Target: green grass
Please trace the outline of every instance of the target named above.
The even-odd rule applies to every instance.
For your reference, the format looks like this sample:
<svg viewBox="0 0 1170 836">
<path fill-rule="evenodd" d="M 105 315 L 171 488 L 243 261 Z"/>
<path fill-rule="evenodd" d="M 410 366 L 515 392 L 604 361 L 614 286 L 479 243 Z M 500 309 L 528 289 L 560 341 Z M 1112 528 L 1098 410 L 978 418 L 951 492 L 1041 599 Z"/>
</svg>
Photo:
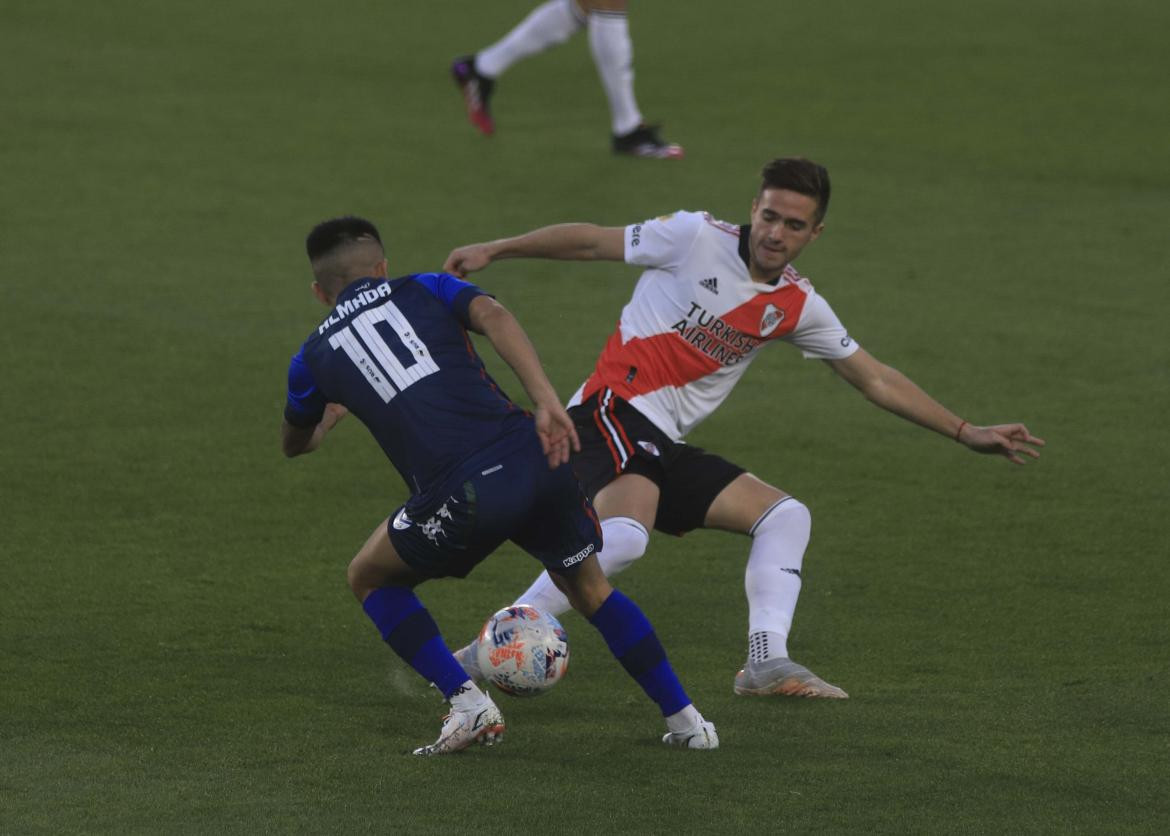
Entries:
<svg viewBox="0 0 1170 836">
<path fill-rule="evenodd" d="M 689 152 L 679 165 L 623 160 L 608 155 L 605 104 L 583 39 L 514 67 L 498 88 L 499 135 L 486 141 L 466 127 L 445 63 L 503 33 L 532 2 L 346 5 L 49 1 L 6 9 L 0 40 L 0 243 L 3 434 L 0 462 L 0 833 L 585 831 L 1164 832 L 1170 814 L 1163 787 L 1170 763 L 1165 487 L 1170 483 L 1170 357 L 1165 220 L 1170 214 L 1170 66 L 1164 43 L 1170 9 L 1157 2 L 818 3 L 632 4 L 640 102 Z M 300 245 L 312 223 L 343 211 L 368 215 L 383 227 L 394 272 L 435 269 L 452 246 L 568 219 L 620 224 L 684 207 L 744 220 L 762 162 L 795 152 L 828 164 L 836 186 L 827 231 L 799 263 L 864 346 L 974 422 L 1024 419 L 1050 446 L 1031 468 L 980 458 L 870 407 L 826 370 L 783 348 L 761 359 L 723 409 L 691 437 L 800 497 L 813 509 L 814 533 L 793 640 L 794 655 L 853 694 L 845 704 L 741 700 L 730 690 L 744 647 L 743 539 L 702 531 L 678 540 L 655 535 L 649 556 L 619 581 L 651 616 L 694 700 L 718 724 L 723 746 L 714 754 L 662 751 L 659 719 L 579 617 L 566 617 L 575 656 L 568 681 L 542 700 L 504 702 L 510 737 L 501 747 L 423 763 L 404 754 L 436 733 L 442 705 L 380 642 L 344 586 L 344 566 L 372 527 L 405 496 L 401 482 L 357 426 L 343 425 L 319 455 L 288 463 L 276 439 L 287 359 L 318 318 Z M 620 266 L 509 261 L 479 276 L 528 326 L 553 380 L 567 395 L 587 373 L 638 273 Z M 449 639 L 459 643 L 530 580 L 535 563 L 509 546 L 462 583 L 438 582 L 421 591 Z"/>
</svg>

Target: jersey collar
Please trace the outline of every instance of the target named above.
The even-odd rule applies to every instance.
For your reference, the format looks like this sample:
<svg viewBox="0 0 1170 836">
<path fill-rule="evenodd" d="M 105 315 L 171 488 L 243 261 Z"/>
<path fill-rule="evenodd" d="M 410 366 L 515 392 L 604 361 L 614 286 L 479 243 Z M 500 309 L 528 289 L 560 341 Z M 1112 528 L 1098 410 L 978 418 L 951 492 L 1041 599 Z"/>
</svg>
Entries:
<svg viewBox="0 0 1170 836">
<path fill-rule="evenodd" d="M 739 230 L 740 234 L 738 246 L 738 254 L 748 271 L 750 277 L 750 240 L 751 224 L 740 225 Z M 783 274 L 766 283 L 775 287 L 783 276 Z"/>
<path fill-rule="evenodd" d="M 368 288 L 382 279 L 371 277 L 364 277 L 355 280 L 343 288 L 337 295 L 337 299 L 340 300 L 344 297 L 353 295 L 360 291 Z"/>
</svg>

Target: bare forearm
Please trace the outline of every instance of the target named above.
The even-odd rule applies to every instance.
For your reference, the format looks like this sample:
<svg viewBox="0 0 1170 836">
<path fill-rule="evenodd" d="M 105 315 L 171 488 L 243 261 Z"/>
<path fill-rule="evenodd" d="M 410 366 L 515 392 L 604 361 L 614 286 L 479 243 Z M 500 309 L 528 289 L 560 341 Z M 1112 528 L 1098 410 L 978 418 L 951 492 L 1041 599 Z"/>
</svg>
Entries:
<svg viewBox="0 0 1170 836">
<path fill-rule="evenodd" d="M 1037 459 L 1040 455 L 1033 447 L 1044 447 L 1044 440 L 1031 434 L 1023 424 L 1016 423 L 976 426 L 960 418 L 938 402 L 896 369 L 882 364 L 862 349 L 847 358 L 827 361 L 833 369 L 873 403 L 907 420 L 951 438 L 976 452 L 1001 455 L 1016 464 L 1024 464 L 1024 456 Z"/>
<path fill-rule="evenodd" d="M 535 406 L 559 404 L 557 393 L 545 373 L 533 345 L 513 315 L 501 307 L 495 307 L 482 321 L 483 332 L 497 353 L 512 369 Z"/>
<path fill-rule="evenodd" d="M 886 366 L 883 370 L 881 377 L 861 390 L 868 400 L 892 413 L 921 426 L 954 439 L 962 423 L 961 419 L 933 398 L 907 377 L 896 369 Z"/>
<path fill-rule="evenodd" d="M 544 227 L 520 236 L 492 241 L 487 244 L 493 261 L 504 258 L 540 258 L 570 260 L 591 260 L 614 257 L 606 247 L 603 238 L 603 228 L 593 224 L 579 223 L 568 223 Z"/>
</svg>

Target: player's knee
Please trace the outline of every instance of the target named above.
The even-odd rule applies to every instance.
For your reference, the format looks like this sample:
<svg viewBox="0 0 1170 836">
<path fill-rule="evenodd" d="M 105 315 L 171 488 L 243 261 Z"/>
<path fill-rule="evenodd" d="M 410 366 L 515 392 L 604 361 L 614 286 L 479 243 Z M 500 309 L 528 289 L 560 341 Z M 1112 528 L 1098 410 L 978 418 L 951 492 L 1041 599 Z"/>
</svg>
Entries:
<svg viewBox="0 0 1170 836">
<path fill-rule="evenodd" d="M 347 582 L 352 592 L 359 601 L 363 601 L 367 595 L 380 585 L 379 580 L 369 563 L 363 559 L 360 554 L 353 558 L 347 568 Z"/>
<path fill-rule="evenodd" d="M 646 552 L 649 542 L 649 533 L 643 525 L 634 519 L 626 517 L 612 517 L 602 521 L 603 546 L 598 558 L 605 576 L 611 576 L 623 570 Z"/>
<path fill-rule="evenodd" d="M 588 618 L 592 616 L 610 594 L 612 588 L 599 566 L 597 559 L 591 555 L 582 562 L 574 572 L 563 574 L 550 572 L 550 576 L 560 591 L 565 595 L 573 609 Z"/>
<path fill-rule="evenodd" d="M 804 504 L 794 497 L 789 496 L 781 500 L 765 511 L 752 527 L 750 533 L 754 538 L 775 531 L 784 530 L 792 536 L 802 537 L 807 541 L 811 533 L 811 512 Z"/>
</svg>

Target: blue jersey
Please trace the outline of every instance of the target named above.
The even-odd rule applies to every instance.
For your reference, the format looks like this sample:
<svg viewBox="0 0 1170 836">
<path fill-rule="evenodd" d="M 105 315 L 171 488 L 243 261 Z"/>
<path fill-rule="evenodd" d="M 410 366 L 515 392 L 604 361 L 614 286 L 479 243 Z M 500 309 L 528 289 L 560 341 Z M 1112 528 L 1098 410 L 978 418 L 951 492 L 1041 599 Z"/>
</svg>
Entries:
<svg viewBox="0 0 1170 836">
<path fill-rule="evenodd" d="M 414 494 L 419 496 L 440 489 L 470 455 L 515 433 L 535 433 L 530 415 L 515 405 L 491 379 L 467 335 L 468 306 L 483 290 L 448 274 L 417 274 L 389 280 L 369 278 L 352 283 L 339 294 L 335 307 L 290 361 L 285 419 L 297 427 L 313 426 L 321 419 L 327 402 L 342 404 L 365 424 Z"/>
</svg>

